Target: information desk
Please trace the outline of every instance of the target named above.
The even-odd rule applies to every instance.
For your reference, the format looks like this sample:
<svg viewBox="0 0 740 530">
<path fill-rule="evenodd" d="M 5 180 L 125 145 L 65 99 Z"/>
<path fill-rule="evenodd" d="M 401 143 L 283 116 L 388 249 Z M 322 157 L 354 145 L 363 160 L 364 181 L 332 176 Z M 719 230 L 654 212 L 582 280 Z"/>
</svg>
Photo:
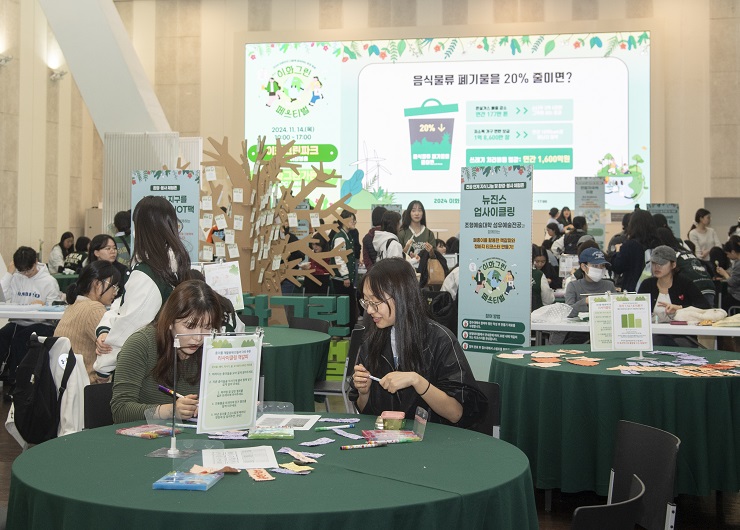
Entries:
<svg viewBox="0 0 740 530">
<path fill-rule="evenodd" d="M 223 441 L 226 448 L 265 445 L 324 453 L 308 476 L 274 475 L 275 481 L 255 483 L 245 472 L 226 476 L 208 491 L 154 491 L 151 484 L 184 461 L 144 457 L 145 453 L 169 445 L 169 438 L 149 440 L 116 435 L 114 426 L 84 431 L 40 444 L 21 454 L 13 463 L 9 501 L 8 529 L 96 529 L 167 528 L 178 529 L 227 528 L 231 529 L 284 528 L 317 529 L 358 528 L 487 528 L 524 530 L 537 528 L 537 516 L 528 460 L 518 448 L 489 436 L 449 426 L 428 424 L 424 441 L 378 448 L 341 451 L 340 445 L 359 443 L 329 432 L 297 431 L 294 440 Z M 297 444 L 324 436 L 338 440 L 332 444 L 309 448 Z M 374 418 L 364 416 L 355 432 L 373 427 Z M 195 438 L 206 439 L 191 432 L 178 435 L 178 441 Z M 292 462 L 291 456 L 277 453 L 278 464 Z"/>
<path fill-rule="evenodd" d="M 607 491 L 617 422 L 621 419 L 642 423 L 671 432 L 681 439 L 676 473 L 676 493 L 707 496 L 711 490 L 738 491 L 740 485 L 740 376 L 712 377 L 686 377 L 663 372 L 644 372 L 639 375 L 627 375 L 606 368 L 627 364 L 626 358 L 636 356 L 637 352 L 590 352 L 588 344 L 535 347 L 537 351 L 553 352 L 562 348 L 584 350 L 588 356 L 602 358 L 598 366 L 586 367 L 563 362 L 558 367 L 542 368 L 528 366 L 532 359 L 503 359 L 493 355 L 489 380 L 501 384 L 501 438 L 519 447 L 530 459 L 535 487 L 573 492 L 589 490 L 606 496 Z M 737 359 L 738 353 L 712 350 L 660 347 L 665 351 L 685 351 L 705 358 L 711 363 L 726 359 Z M 660 355 L 659 359 L 669 361 L 673 357 Z"/>
<path fill-rule="evenodd" d="M 326 374 L 330 336 L 320 332 L 283 327 L 268 327 L 263 328 L 265 332 L 261 365 L 261 372 L 265 377 L 264 400 L 269 401 L 283 401 L 293 403 L 295 411 L 310 412 L 315 411 L 314 400 L 314 388 L 316 381 L 325 381 Z M 247 330 L 254 330 L 253 326 Z"/>
</svg>

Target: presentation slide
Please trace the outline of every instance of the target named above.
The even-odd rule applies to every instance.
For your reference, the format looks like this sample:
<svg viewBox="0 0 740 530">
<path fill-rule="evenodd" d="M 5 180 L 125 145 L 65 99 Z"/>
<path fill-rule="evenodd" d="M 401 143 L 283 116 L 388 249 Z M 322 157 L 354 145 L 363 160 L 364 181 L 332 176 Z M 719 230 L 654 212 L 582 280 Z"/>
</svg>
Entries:
<svg viewBox="0 0 740 530">
<path fill-rule="evenodd" d="M 323 161 L 325 169 L 334 170 L 342 177 L 335 191 L 327 194 L 330 201 L 351 192 L 351 206 L 362 209 L 378 203 L 406 204 L 417 198 L 429 209 L 458 209 L 460 201 L 460 168 L 506 164 L 534 166 L 533 207 L 538 210 L 574 204 L 575 177 L 604 177 L 606 209 L 626 210 L 649 201 L 650 133 L 650 37 L 648 32 L 599 34 L 409 39 L 378 41 L 267 43 L 246 45 L 245 113 L 245 138 L 252 144 L 260 134 L 267 137 L 267 143 L 295 141 L 296 161 L 304 163 L 300 174 L 285 173 L 284 183 L 312 178 L 311 166 Z M 254 160 L 257 151 L 253 145 L 247 154 Z"/>
</svg>

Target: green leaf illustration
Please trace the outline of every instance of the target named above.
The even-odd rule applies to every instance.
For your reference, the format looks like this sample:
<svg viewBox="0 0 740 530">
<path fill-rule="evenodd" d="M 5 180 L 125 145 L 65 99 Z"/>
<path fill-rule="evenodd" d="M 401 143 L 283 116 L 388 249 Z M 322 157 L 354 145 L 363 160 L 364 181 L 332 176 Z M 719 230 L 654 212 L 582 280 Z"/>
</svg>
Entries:
<svg viewBox="0 0 740 530">
<path fill-rule="evenodd" d="M 546 43 L 544 53 L 545 57 L 546 56 L 554 50 L 556 45 L 554 40 L 551 40 Z"/>
<path fill-rule="evenodd" d="M 380 53 L 378 46 L 373 44 L 374 45 L 369 46 L 368 51 L 369 56 L 375 55 L 379 55 Z"/>
<path fill-rule="evenodd" d="M 401 57 L 406 49 L 407 45 L 405 40 L 399 40 L 399 41 L 397 45 L 398 53 L 399 57 Z"/>
<path fill-rule="evenodd" d="M 522 36 L 521 40 L 522 44 L 529 45 L 530 45 L 530 37 L 528 36 Z"/>
<path fill-rule="evenodd" d="M 628 50 L 630 50 L 637 47 L 636 41 L 634 36 L 630 36 L 628 39 Z"/>
<path fill-rule="evenodd" d="M 354 51 L 352 51 L 349 47 L 345 45 L 343 49 L 345 54 L 351 59 L 354 60 L 358 57 L 357 56 Z"/>
<path fill-rule="evenodd" d="M 598 47 L 601 48 L 602 46 L 602 42 L 600 38 L 596 36 L 595 36 L 590 39 L 590 48 Z"/>
<path fill-rule="evenodd" d="M 454 52 L 458 42 L 458 39 L 453 39 L 448 47 L 448 48 L 445 52 L 445 58 L 448 59 Z"/>
<path fill-rule="evenodd" d="M 395 42 L 390 40 L 388 48 L 388 51 L 391 61 L 395 62 L 398 60 L 399 56 L 397 46 Z"/>
<path fill-rule="evenodd" d="M 642 44 L 645 42 L 649 40 L 649 34 L 648 36 L 647 32 L 644 32 L 638 37 L 637 42 L 638 44 Z"/>
<path fill-rule="evenodd" d="M 540 45 L 541 45 L 544 40 L 544 36 L 539 36 L 533 45 L 532 48 L 532 53 L 534 53 L 538 50 Z"/>
<path fill-rule="evenodd" d="M 517 39 L 512 39 L 510 44 L 512 55 L 516 55 L 517 52 L 521 54 L 521 48 L 519 43 Z"/>
<path fill-rule="evenodd" d="M 508 43 L 509 39 L 508 40 L 508 36 L 504 37 L 499 40 L 499 45 L 501 46 Z"/>
</svg>

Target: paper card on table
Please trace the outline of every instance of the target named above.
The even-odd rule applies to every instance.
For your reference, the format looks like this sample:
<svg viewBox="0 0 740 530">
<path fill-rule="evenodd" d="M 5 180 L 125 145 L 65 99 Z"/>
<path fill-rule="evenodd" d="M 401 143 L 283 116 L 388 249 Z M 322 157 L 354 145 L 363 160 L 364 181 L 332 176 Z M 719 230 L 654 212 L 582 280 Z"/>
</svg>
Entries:
<svg viewBox="0 0 740 530">
<path fill-rule="evenodd" d="M 256 427 L 282 427 L 291 428 L 297 430 L 310 430 L 319 419 L 319 415 L 278 414 L 277 414 L 264 414 L 257 419 Z"/>
<path fill-rule="evenodd" d="M 562 364 L 558 362 L 551 362 L 547 363 L 543 362 L 533 362 L 535 363 L 530 363 L 529 366 L 534 366 L 542 368 L 547 368 L 560 366 Z"/>
<path fill-rule="evenodd" d="M 576 354 L 581 354 L 585 353 L 585 351 L 573 349 L 561 349 L 557 350 L 557 353 Z"/>
<path fill-rule="evenodd" d="M 639 371 L 629 370 L 620 370 L 621 374 L 628 375 L 640 375 L 640 373 Z"/>
<path fill-rule="evenodd" d="M 289 475 L 306 475 L 310 474 L 310 471 L 304 471 L 298 472 L 287 469 L 276 467 L 278 468 L 273 468 L 269 470 L 272 472 Z"/>
<path fill-rule="evenodd" d="M 258 482 L 261 481 L 268 481 L 275 480 L 275 478 L 267 472 L 267 470 L 261 468 L 259 469 L 251 469 L 247 470 L 248 475 L 254 480 Z"/>
<path fill-rule="evenodd" d="M 233 188 L 233 202 L 241 204 L 242 202 L 243 204 L 243 188 Z"/>
<path fill-rule="evenodd" d="M 243 230 L 244 222 L 244 216 L 242 215 L 234 215 L 234 230 L 241 231 Z"/>
<path fill-rule="evenodd" d="M 232 449 L 206 449 L 202 450 L 203 467 L 222 467 L 227 465 L 239 469 L 248 469 L 271 468 L 278 467 L 277 462 L 273 448 L 269 446 L 259 446 L 255 447 L 247 447 Z"/>
<path fill-rule="evenodd" d="M 290 449 L 290 448 L 285 447 L 278 450 L 277 452 L 280 453 L 288 454 L 294 458 L 303 462 L 312 463 L 317 463 L 317 460 L 301 452 Z"/>
<path fill-rule="evenodd" d="M 224 214 L 219 214 L 214 217 L 214 220 L 219 230 L 223 230 L 227 228 L 228 226 L 226 219 Z"/>
<path fill-rule="evenodd" d="M 531 354 L 536 353 L 536 350 L 530 350 L 518 349 L 516 350 L 512 350 L 511 354 L 512 353 L 521 354 Z"/>
<path fill-rule="evenodd" d="M 206 262 L 210 262 L 213 261 L 213 251 L 214 249 L 212 245 L 206 245 L 203 247 L 202 254 L 202 261 Z"/>
<path fill-rule="evenodd" d="M 226 257 L 226 251 L 225 253 L 226 248 L 224 242 L 217 242 L 214 244 L 215 250 L 215 256 L 218 257 Z"/>
<path fill-rule="evenodd" d="M 238 245 L 234 244 L 227 244 L 227 247 L 230 259 L 235 259 L 239 257 L 239 254 Z"/>
<path fill-rule="evenodd" d="M 333 432 L 338 435 L 351 439 L 355 440 L 364 438 L 362 436 L 355 434 L 349 432 L 339 428 L 335 429 L 333 429 Z"/>
<path fill-rule="evenodd" d="M 330 438 L 324 437 L 322 437 L 315 440 L 301 443 L 298 445 L 305 446 L 315 446 L 324 445 L 335 442 L 335 440 Z"/>
<path fill-rule="evenodd" d="M 278 270 L 280 266 L 281 262 L 281 256 L 279 255 L 273 257 L 272 266 L 272 270 Z"/>
<path fill-rule="evenodd" d="M 201 210 L 207 211 L 211 211 L 212 209 L 212 196 L 208 195 L 204 195 L 201 199 Z"/>
<path fill-rule="evenodd" d="M 227 245 L 234 244 L 235 242 L 235 230 L 231 229 L 225 229 L 224 232 L 224 240 Z"/>
<path fill-rule="evenodd" d="M 298 226 L 298 218 L 296 213 L 294 212 L 290 212 L 292 213 L 288 213 L 288 226 L 292 228 L 297 228 Z"/>
<path fill-rule="evenodd" d="M 216 172 L 216 168 L 213 166 L 205 166 L 205 176 L 207 181 L 215 181 L 217 178 Z"/>
<path fill-rule="evenodd" d="M 219 469 L 213 468 L 208 468 L 201 466 L 197 464 L 194 464 L 189 471 L 190 473 L 197 474 L 213 474 L 211 473 L 238 474 L 242 470 L 226 466 Z"/>
<path fill-rule="evenodd" d="M 588 367 L 596 366 L 600 363 L 590 360 L 569 358 L 565 360 L 571 364 Z"/>
<path fill-rule="evenodd" d="M 117 429 L 115 434 L 150 439 L 166 436 L 171 436 L 172 431 L 170 426 L 154 424 L 144 424 L 139 426 Z M 176 428 L 175 430 L 176 434 L 182 433 L 181 429 Z"/>
<path fill-rule="evenodd" d="M 227 262 L 223 263 L 209 264 L 203 267 L 206 283 L 217 293 L 226 298 L 233 304 L 235 310 L 240 310 L 244 308 L 242 292 L 244 292 L 242 287 L 239 262 Z"/>
<path fill-rule="evenodd" d="M 263 335 L 258 332 L 248 334 L 206 336 L 203 345 L 199 401 L 199 412 L 197 422 L 197 434 L 219 431 L 246 429 L 254 426 L 257 414 L 257 396 Z M 253 467 L 270 467 L 268 464 Z M 204 460 L 203 465 L 210 467 Z"/>
<path fill-rule="evenodd" d="M 501 353 L 496 356 L 500 358 L 511 359 L 523 359 L 525 354 L 521 353 L 519 354 L 515 353 Z"/>
<path fill-rule="evenodd" d="M 235 431 L 231 430 L 229 431 L 218 431 L 212 434 L 207 435 L 209 439 L 218 440 L 247 440 L 249 432 L 248 430 L 244 431 Z"/>
<path fill-rule="evenodd" d="M 313 213 L 313 212 L 309 214 L 310 216 L 310 226 L 313 228 L 319 228 L 320 226 L 320 220 L 319 213 Z"/>
<path fill-rule="evenodd" d="M 533 359 L 542 358 L 558 358 L 562 356 L 562 354 L 553 352 L 534 352 L 530 355 Z"/>
<path fill-rule="evenodd" d="M 311 470 L 315 469 L 309 466 L 301 466 L 291 462 L 292 463 L 280 464 L 281 468 L 296 472 L 313 471 Z"/>
<path fill-rule="evenodd" d="M 534 357 L 533 355 L 532 360 L 536 362 L 534 363 L 544 364 L 559 363 L 560 361 L 561 360 L 557 357 Z"/>
</svg>

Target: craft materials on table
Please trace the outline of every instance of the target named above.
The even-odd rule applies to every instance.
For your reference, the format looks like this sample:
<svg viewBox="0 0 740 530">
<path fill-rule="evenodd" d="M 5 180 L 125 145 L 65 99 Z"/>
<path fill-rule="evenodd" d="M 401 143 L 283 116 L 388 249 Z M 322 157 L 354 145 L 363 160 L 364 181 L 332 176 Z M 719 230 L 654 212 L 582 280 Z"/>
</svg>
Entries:
<svg viewBox="0 0 740 530">
<path fill-rule="evenodd" d="M 216 468 L 228 466 L 239 469 L 272 468 L 278 467 L 273 448 L 269 446 L 258 446 L 256 447 L 250 447 L 231 449 L 204 449 L 202 452 L 203 466 Z"/>
<path fill-rule="evenodd" d="M 320 420 L 320 415 L 277 414 L 264 414 L 257 419 L 256 424 L 257 427 L 277 427 L 288 428 L 298 430 L 310 430 L 316 422 Z M 345 423 L 352 423 L 342 419 L 339 420 Z"/>
<path fill-rule="evenodd" d="M 148 439 L 152 439 L 165 436 L 171 436 L 172 432 L 171 428 L 167 426 L 154 424 L 145 424 L 140 426 L 124 428 L 116 430 L 116 434 L 117 434 Z M 175 429 L 175 433 L 178 434 L 182 432 L 180 429 Z"/>
</svg>

